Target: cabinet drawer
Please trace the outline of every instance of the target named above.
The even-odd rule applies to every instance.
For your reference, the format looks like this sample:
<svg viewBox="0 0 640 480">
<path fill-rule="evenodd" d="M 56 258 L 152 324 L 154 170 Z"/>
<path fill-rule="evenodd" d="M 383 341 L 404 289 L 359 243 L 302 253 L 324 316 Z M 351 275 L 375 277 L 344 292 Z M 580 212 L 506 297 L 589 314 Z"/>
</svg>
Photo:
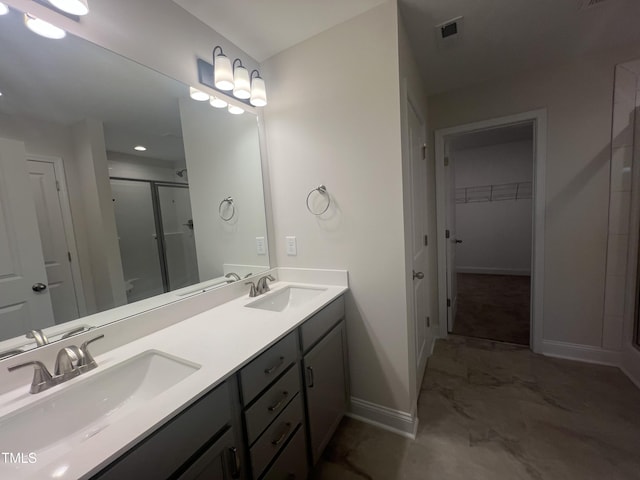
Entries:
<svg viewBox="0 0 640 480">
<path fill-rule="evenodd" d="M 296 345 L 297 341 L 296 332 L 294 331 L 260 355 L 240 371 L 240 380 L 242 395 L 243 405 L 247 405 L 263 390 L 274 380 L 291 365 L 296 361 L 297 351 Z"/>
<path fill-rule="evenodd" d="M 295 396 L 300 391 L 300 376 L 297 362 L 289 371 L 266 391 L 257 400 L 245 413 L 247 429 L 247 434 L 250 446 L 266 427 L 270 424 Z"/>
<path fill-rule="evenodd" d="M 339 321 L 344 317 L 344 296 L 341 296 L 335 300 L 313 316 L 300 327 L 301 334 L 302 349 L 304 353 L 311 347 Z"/>
<path fill-rule="evenodd" d="M 306 480 L 308 472 L 304 430 L 301 426 L 290 442 L 285 448 L 273 465 L 269 469 L 262 480 Z"/>
<path fill-rule="evenodd" d="M 97 480 L 116 480 L 140 478 L 167 478 L 186 462 L 191 456 L 225 426 L 231 419 L 229 388 L 226 382 L 198 401 L 136 446 L 93 478 Z M 159 454 L 159 452 L 170 452 L 170 454 Z"/>
<path fill-rule="evenodd" d="M 262 435 L 251 448 L 251 461 L 253 472 L 253 478 L 257 478 L 261 475 L 265 468 L 283 447 L 294 433 L 296 429 L 303 421 L 303 408 L 300 394 L 298 394 L 290 403 L 281 414 L 265 431 Z"/>
</svg>

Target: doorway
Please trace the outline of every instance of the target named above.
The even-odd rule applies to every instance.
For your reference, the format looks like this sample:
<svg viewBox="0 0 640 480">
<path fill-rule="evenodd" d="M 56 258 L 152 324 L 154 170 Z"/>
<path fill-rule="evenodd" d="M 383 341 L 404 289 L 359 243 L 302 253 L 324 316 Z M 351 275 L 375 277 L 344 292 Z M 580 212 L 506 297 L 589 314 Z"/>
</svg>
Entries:
<svg viewBox="0 0 640 480">
<path fill-rule="evenodd" d="M 544 217 L 544 165 L 546 149 L 546 111 L 540 110 L 436 131 L 437 220 L 439 244 L 438 254 L 439 300 L 441 311 L 446 313 L 446 322 L 441 322 L 441 337 L 453 333 L 529 345 L 535 351 L 539 351 L 542 343 L 542 317 Z"/>
<path fill-rule="evenodd" d="M 455 249 L 455 261 L 451 262 L 456 285 L 456 305 L 451 332 L 456 334 L 525 345 L 529 345 L 530 325 L 530 288 L 532 229 L 533 123 L 526 123 L 454 135 L 444 139 L 455 198 L 446 227 L 455 238 L 451 251 Z"/>
</svg>

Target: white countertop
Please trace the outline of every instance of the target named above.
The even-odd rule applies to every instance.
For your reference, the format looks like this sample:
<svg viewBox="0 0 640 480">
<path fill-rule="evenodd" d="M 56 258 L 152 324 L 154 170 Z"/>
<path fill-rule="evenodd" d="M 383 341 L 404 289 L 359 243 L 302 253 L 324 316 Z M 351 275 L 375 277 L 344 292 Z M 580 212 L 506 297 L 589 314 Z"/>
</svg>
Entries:
<svg viewBox="0 0 640 480">
<path fill-rule="evenodd" d="M 198 370 L 161 394 L 145 407 L 115 420 L 96 435 L 77 442 L 65 449 L 56 448 L 55 452 L 36 452 L 37 463 L 17 465 L 6 463 L 0 456 L 0 478 L 15 479 L 70 479 L 89 478 L 160 426 L 228 377 L 263 351 L 300 325 L 311 316 L 347 290 L 346 286 L 296 283 L 281 281 L 272 284 L 272 292 L 290 285 L 321 287 L 325 290 L 301 306 L 280 312 L 274 312 L 244 307 L 256 299 L 245 295 L 157 332 L 117 348 L 97 357 L 98 368 L 35 396 L 28 393 L 29 386 L 0 395 L 0 423 L 3 416 L 42 400 L 55 393 L 145 351 L 153 349 L 201 366 Z M 40 425 L 33 425 L 33 435 L 37 436 Z"/>
</svg>

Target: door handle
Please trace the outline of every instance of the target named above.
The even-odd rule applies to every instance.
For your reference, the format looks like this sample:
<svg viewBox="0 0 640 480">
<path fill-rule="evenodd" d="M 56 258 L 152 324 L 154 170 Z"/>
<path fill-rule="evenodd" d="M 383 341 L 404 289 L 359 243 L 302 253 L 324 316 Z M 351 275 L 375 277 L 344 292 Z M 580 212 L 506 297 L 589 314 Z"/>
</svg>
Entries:
<svg viewBox="0 0 640 480">
<path fill-rule="evenodd" d="M 463 242 L 463 241 L 458 239 L 455 239 L 455 243 L 458 244 L 464 243 Z"/>
<path fill-rule="evenodd" d="M 416 272 L 414 269 L 413 274 L 413 279 L 420 279 L 420 280 L 424 278 L 424 273 L 422 272 Z"/>
<path fill-rule="evenodd" d="M 46 290 L 48 286 L 42 283 L 36 283 L 32 286 L 32 290 L 37 293 L 40 293 Z"/>
</svg>

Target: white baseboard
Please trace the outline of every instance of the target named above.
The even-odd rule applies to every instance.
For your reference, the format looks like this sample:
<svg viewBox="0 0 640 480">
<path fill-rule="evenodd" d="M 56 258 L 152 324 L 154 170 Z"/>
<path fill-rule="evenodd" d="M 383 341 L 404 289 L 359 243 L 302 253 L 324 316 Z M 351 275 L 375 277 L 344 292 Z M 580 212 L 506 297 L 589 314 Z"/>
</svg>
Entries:
<svg viewBox="0 0 640 480">
<path fill-rule="evenodd" d="M 415 439 L 418 427 L 418 419 L 416 415 L 382 406 L 357 398 L 351 397 L 351 405 L 350 410 L 346 415 L 349 417 L 389 431 L 411 439 Z"/>
<path fill-rule="evenodd" d="M 640 351 L 636 350 L 634 346 L 628 346 L 623 355 L 623 359 L 621 369 L 638 388 L 640 388 Z"/>
<path fill-rule="evenodd" d="M 563 342 L 547 340 L 543 340 L 542 345 L 542 354 L 548 356 L 605 365 L 621 367 L 622 359 L 622 354 L 618 351 L 606 350 L 599 347 L 588 346 Z"/>
<path fill-rule="evenodd" d="M 514 269 L 494 268 L 472 267 L 456 267 L 456 273 L 482 274 L 503 275 L 527 276 L 531 276 L 531 269 Z"/>
</svg>

